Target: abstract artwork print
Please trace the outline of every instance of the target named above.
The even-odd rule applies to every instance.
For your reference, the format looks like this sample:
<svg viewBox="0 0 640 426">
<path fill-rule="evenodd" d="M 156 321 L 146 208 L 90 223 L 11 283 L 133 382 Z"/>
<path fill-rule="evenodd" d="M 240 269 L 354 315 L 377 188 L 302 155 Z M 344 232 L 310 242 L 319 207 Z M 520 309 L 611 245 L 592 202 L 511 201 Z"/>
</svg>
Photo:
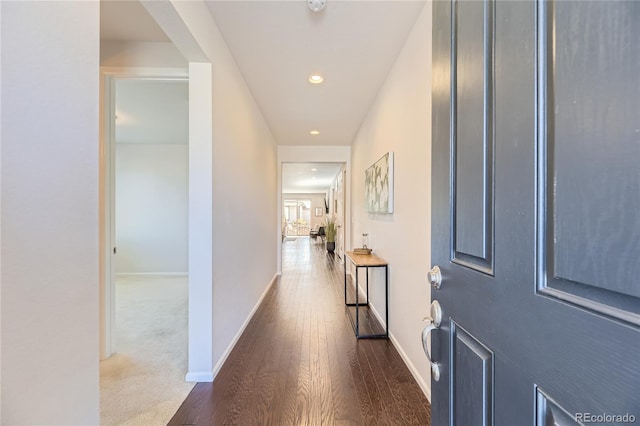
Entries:
<svg viewBox="0 0 640 426">
<path fill-rule="evenodd" d="M 371 213 L 393 213 L 393 152 L 388 152 L 365 171 L 365 211 Z"/>
</svg>

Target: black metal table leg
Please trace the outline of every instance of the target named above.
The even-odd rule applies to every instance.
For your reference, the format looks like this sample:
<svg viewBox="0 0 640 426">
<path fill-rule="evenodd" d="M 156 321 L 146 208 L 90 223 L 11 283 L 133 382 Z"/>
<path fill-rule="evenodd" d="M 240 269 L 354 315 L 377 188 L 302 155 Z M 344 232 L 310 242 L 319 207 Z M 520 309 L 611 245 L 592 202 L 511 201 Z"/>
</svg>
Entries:
<svg viewBox="0 0 640 426">
<path fill-rule="evenodd" d="M 364 265 L 358 265 L 348 254 L 344 260 L 344 277 L 345 305 L 348 307 L 355 307 L 355 321 L 350 311 L 347 311 L 347 313 L 355 333 L 356 339 L 383 339 L 388 338 L 389 334 L 388 319 L 388 308 L 389 304 L 388 297 L 388 264 Z M 360 306 L 369 306 L 369 267 L 384 267 L 385 271 L 385 333 L 361 335 L 359 328 L 359 310 Z M 347 258 L 354 265 L 355 273 L 355 288 L 356 298 L 355 303 L 349 303 L 347 293 Z M 366 286 L 366 302 L 361 304 L 359 298 L 359 268 L 365 268 L 366 278 L 365 276 Z"/>
<path fill-rule="evenodd" d="M 347 262 L 345 258 L 344 263 L 344 295 L 345 305 L 347 305 Z"/>
<path fill-rule="evenodd" d="M 385 334 L 388 338 L 389 332 L 389 324 L 388 309 L 389 303 L 388 298 L 389 300 L 388 293 L 388 266 L 385 265 L 385 318 L 385 322 L 386 330 Z"/>
<path fill-rule="evenodd" d="M 366 294 L 367 306 L 369 303 L 369 268 L 367 265 L 366 270 Z"/>
<path fill-rule="evenodd" d="M 356 286 L 355 293 L 356 291 L 356 300 L 355 304 L 356 312 L 356 329 L 355 331 L 356 337 L 359 337 L 359 288 L 358 269 L 360 269 L 356 266 L 355 270 Z"/>
</svg>

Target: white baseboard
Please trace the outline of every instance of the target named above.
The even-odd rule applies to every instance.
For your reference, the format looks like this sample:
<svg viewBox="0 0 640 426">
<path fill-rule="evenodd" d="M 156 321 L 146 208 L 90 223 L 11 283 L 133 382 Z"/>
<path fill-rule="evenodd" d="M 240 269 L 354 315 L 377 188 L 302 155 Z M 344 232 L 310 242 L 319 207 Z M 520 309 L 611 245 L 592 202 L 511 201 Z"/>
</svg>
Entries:
<svg viewBox="0 0 640 426">
<path fill-rule="evenodd" d="M 211 372 L 209 371 L 203 371 L 199 372 L 190 372 L 186 374 L 185 379 L 186 382 L 212 382 L 213 380 L 213 376 Z"/>
<path fill-rule="evenodd" d="M 278 278 L 279 274 L 276 273 L 259 299 L 243 324 L 240 328 L 227 348 L 223 354 L 214 367 L 212 372 L 210 374 L 210 380 L 206 380 L 211 382 L 217 375 L 233 349 L 261 304 L 269 291 Z"/>
<path fill-rule="evenodd" d="M 184 276 L 188 276 L 188 272 L 149 272 L 147 273 L 116 273 L 116 277 L 139 276 L 178 276 L 182 277 Z"/>
<path fill-rule="evenodd" d="M 417 369 L 411 361 L 398 341 L 390 330 L 389 333 L 389 338 L 392 343 L 400 355 L 405 364 L 420 387 L 422 391 L 429 401 L 431 403 L 431 398 L 430 385 L 427 384 L 418 373 Z M 371 311 L 383 327 L 386 328 L 386 323 L 373 304 L 370 302 L 369 307 Z M 366 293 L 363 294 L 366 301 Z M 418 339 L 419 335 L 415 338 Z"/>
<path fill-rule="evenodd" d="M 429 402 L 431 402 L 431 394 L 430 385 L 427 384 L 418 373 L 418 371 L 414 364 L 412 363 L 399 343 L 390 331 L 389 336 L 392 343 L 400 355 L 404 362 L 407 367 L 425 395 Z"/>
</svg>

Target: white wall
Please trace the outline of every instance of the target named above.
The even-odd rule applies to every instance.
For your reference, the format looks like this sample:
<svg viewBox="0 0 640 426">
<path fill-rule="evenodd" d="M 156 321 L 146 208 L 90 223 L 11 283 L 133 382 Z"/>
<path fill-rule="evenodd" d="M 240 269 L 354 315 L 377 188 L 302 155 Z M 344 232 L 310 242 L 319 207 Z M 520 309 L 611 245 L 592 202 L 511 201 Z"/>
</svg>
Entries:
<svg viewBox="0 0 640 426">
<path fill-rule="evenodd" d="M 188 371 L 186 378 L 190 381 L 209 381 L 213 379 L 213 240 L 213 168 L 212 125 L 212 72 L 210 63 L 197 63 L 191 62 L 189 66 L 189 186 L 189 327 Z"/>
<path fill-rule="evenodd" d="M 354 242 L 359 242 L 358 236 L 368 231 L 370 246 L 375 253 L 389 262 L 389 328 L 394 342 L 425 392 L 429 396 L 430 372 L 420 341 L 421 330 L 424 326 L 422 319 L 429 311 L 430 295 L 425 276 L 430 264 L 430 225 L 431 97 L 431 4 L 427 3 L 416 23 L 405 45 L 356 137 L 353 147 L 352 212 Z M 387 151 L 394 151 L 394 214 L 370 214 L 364 212 L 364 171 Z M 374 307 L 384 317 L 384 286 L 382 273 L 372 274 L 371 290 Z"/>
<path fill-rule="evenodd" d="M 1 53 L 2 49 L 2 31 L 0 31 L 0 246 L 1 248 L 2 234 L 2 199 L 1 195 L 2 181 L 2 174 L 1 170 L 2 158 L 2 133 L 1 129 L 2 119 L 2 66 L 2 57 Z M 0 250 L 0 424 L 2 424 L 2 389 L 1 382 L 2 360 L 2 332 L 1 334 L 2 326 L 2 273 L 2 256 Z M 2 21 L 2 5 L 0 2 L 0 28 Z"/>
<path fill-rule="evenodd" d="M 186 273 L 188 269 L 188 144 L 117 143 L 116 148 L 116 243 L 118 251 L 116 258 L 116 273 Z"/>
<path fill-rule="evenodd" d="M 137 42 L 115 41 L 102 41 L 100 47 L 100 62 L 102 67 L 125 68 L 139 68 L 143 67 L 164 68 L 185 68 L 189 65 L 185 58 L 180 52 L 172 43 L 164 42 Z"/>
<path fill-rule="evenodd" d="M 172 5 L 211 64 L 213 189 L 213 277 L 212 346 L 214 367 L 211 373 L 215 375 L 275 275 L 276 254 L 274 249 L 280 234 L 274 235 L 274 226 L 277 222 L 276 212 L 280 210 L 277 198 L 276 146 L 272 135 L 216 25 L 203 1 L 189 2 L 173 1 Z M 201 360 L 192 360 L 190 347 L 190 377 L 199 377 L 198 365 L 203 365 Z"/>
<path fill-rule="evenodd" d="M 98 342 L 98 151 L 99 2 L 1 2 L 2 53 L 2 94 L 1 211 L 2 371 L 2 424 L 45 424 L 86 425 L 99 423 Z"/>
</svg>

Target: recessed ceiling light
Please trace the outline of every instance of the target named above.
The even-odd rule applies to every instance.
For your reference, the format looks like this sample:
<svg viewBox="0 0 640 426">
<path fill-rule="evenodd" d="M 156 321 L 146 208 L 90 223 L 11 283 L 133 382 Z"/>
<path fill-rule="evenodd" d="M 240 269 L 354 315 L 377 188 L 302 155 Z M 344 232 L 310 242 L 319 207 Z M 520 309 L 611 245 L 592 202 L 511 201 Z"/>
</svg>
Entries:
<svg viewBox="0 0 640 426">
<path fill-rule="evenodd" d="M 324 79 L 323 78 L 320 74 L 312 74 L 311 76 L 310 74 L 308 81 L 313 84 L 318 84 L 322 83 Z"/>
<path fill-rule="evenodd" d="M 312 168 L 311 171 L 315 171 L 314 172 L 318 170 L 317 168 Z"/>
<path fill-rule="evenodd" d="M 311 135 L 318 135 L 321 133 L 317 130 L 313 130 L 309 132 Z"/>
</svg>

